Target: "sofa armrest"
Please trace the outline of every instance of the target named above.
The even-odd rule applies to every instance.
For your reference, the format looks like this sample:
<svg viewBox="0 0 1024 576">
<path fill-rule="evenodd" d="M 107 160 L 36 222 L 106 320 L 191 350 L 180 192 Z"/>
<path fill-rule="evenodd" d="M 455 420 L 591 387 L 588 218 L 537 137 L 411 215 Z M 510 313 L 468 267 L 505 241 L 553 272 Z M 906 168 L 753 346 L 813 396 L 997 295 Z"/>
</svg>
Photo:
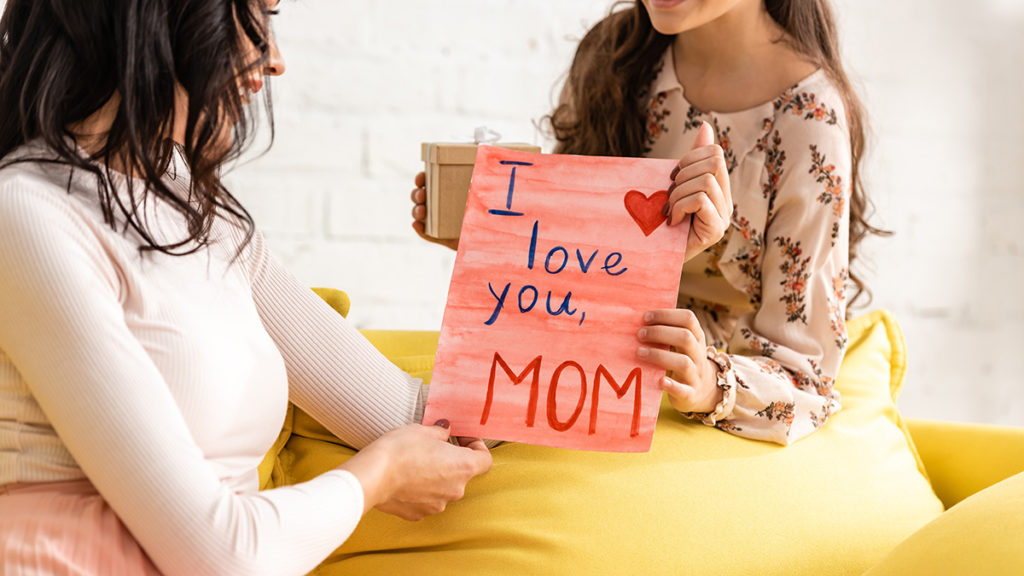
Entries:
<svg viewBox="0 0 1024 576">
<path fill-rule="evenodd" d="M 914 442 L 924 464 L 934 490 L 947 509 L 971 495 L 1024 470 L 1024 428 L 978 424 L 957 423 L 908 419 L 907 424 Z"/>
<path fill-rule="evenodd" d="M 369 330 L 365 329 L 360 331 L 379 352 L 393 361 L 403 358 L 424 357 L 432 361 L 435 355 L 438 343 L 439 331 L 385 330 Z"/>
</svg>

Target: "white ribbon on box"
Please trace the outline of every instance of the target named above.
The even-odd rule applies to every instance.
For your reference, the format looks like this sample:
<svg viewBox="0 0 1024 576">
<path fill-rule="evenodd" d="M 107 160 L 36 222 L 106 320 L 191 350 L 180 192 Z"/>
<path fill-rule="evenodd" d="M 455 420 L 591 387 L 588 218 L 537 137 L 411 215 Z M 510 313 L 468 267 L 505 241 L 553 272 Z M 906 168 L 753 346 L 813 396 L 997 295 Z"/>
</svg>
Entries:
<svg viewBox="0 0 1024 576">
<path fill-rule="evenodd" d="M 471 141 L 477 145 L 493 145 L 500 141 L 501 137 L 500 133 L 484 125 L 474 128 L 472 138 L 467 138 L 464 133 L 460 135 L 451 135 L 451 142 L 466 142 Z"/>
<path fill-rule="evenodd" d="M 499 141 L 501 137 L 501 134 L 485 126 L 479 126 L 474 129 L 474 135 L 473 137 L 474 143 L 478 145 L 483 144 L 493 144 Z"/>
</svg>

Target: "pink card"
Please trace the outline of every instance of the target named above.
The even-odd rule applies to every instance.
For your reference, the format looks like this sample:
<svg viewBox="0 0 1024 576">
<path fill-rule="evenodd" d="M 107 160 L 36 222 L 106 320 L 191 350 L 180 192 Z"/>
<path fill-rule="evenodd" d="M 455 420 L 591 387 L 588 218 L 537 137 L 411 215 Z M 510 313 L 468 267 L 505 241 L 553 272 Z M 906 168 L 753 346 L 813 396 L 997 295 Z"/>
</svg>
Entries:
<svg viewBox="0 0 1024 576">
<path fill-rule="evenodd" d="M 478 151 L 423 422 L 449 419 L 453 434 L 569 448 L 623 452 L 649 451 L 661 398 L 657 383 L 665 371 L 636 357 L 637 334 L 646 310 L 675 307 L 689 223 L 669 227 L 662 213 L 675 160 L 533 154 L 482 145 Z"/>
</svg>

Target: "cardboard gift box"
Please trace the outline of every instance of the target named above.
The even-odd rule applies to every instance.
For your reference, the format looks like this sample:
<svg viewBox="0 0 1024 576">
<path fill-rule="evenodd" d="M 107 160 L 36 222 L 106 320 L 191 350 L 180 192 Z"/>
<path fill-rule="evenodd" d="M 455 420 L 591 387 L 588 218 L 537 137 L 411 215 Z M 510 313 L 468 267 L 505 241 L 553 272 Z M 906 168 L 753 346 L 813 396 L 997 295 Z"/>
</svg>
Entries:
<svg viewBox="0 0 1024 576">
<path fill-rule="evenodd" d="M 425 224 L 426 235 L 440 239 L 454 239 L 459 237 L 469 191 L 469 187 L 478 145 L 474 143 L 422 143 L 422 158 L 425 164 L 426 182 L 426 202 L 427 216 Z M 522 143 L 495 143 L 494 146 L 521 151 L 538 153 L 542 150 L 538 146 Z"/>
</svg>

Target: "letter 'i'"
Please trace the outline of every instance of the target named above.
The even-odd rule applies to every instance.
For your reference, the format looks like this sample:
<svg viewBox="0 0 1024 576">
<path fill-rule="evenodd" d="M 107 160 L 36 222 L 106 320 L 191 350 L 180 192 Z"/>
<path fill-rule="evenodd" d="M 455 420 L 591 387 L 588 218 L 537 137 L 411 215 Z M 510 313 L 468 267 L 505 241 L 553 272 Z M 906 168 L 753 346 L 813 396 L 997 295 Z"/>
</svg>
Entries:
<svg viewBox="0 0 1024 576">
<path fill-rule="evenodd" d="M 518 166 L 531 166 L 534 164 L 527 162 L 502 160 L 499 164 L 512 166 L 506 200 L 506 210 L 494 209 L 488 210 L 488 213 L 495 215 L 508 216 L 522 216 L 524 213 L 511 210 L 514 190 L 516 171 Z"/>
</svg>

